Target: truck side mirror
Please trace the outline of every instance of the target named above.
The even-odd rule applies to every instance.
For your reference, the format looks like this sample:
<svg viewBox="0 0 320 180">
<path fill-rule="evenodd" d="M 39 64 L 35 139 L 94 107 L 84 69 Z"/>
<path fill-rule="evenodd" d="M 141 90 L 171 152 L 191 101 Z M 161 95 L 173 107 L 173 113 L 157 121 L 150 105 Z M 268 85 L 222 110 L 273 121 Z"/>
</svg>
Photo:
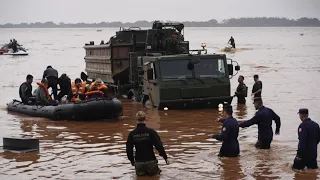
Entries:
<svg viewBox="0 0 320 180">
<path fill-rule="evenodd" d="M 228 66 L 228 69 L 229 75 L 233 75 L 233 65 L 231 64 L 226 65 Z"/>
<path fill-rule="evenodd" d="M 149 68 L 151 69 L 147 69 L 147 76 L 148 80 L 152 80 L 153 78 L 153 68 Z"/>
<path fill-rule="evenodd" d="M 235 70 L 238 71 L 240 70 L 240 66 L 238 64 L 236 67 L 235 65 Z"/>
</svg>

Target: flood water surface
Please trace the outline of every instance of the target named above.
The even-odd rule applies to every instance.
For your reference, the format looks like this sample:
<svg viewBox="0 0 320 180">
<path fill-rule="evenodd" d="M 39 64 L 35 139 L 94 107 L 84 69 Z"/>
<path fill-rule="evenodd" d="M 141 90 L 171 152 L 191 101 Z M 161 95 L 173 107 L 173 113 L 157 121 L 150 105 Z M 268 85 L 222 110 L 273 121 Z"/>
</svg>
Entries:
<svg viewBox="0 0 320 180">
<path fill-rule="evenodd" d="M 54 121 L 9 113 L 5 109 L 6 103 L 18 97 L 18 89 L 28 73 L 35 75 L 34 81 L 39 81 L 46 66 L 50 65 L 59 70 L 59 74 L 66 73 L 73 79 L 78 77 L 85 66 L 83 45 L 91 40 L 99 41 L 113 35 L 116 29 L 104 29 L 101 33 L 94 29 L 0 29 L 1 36 L 0 41 L 4 43 L 13 38 L 17 39 L 19 43 L 24 45 L 30 52 L 29 56 L 22 57 L 0 56 L 0 76 L 2 84 L 0 99 L 0 144 L 2 144 L 2 137 L 14 135 L 22 135 L 40 138 L 40 152 L 20 154 L 0 151 L 0 178 L 4 180 L 39 179 L 81 179 L 85 180 L 94 179 L 184 179 L 287 179 L 310 180 L 319 178 L 319 170 L 293 171 L 291 167 L 297 148 L 297 129 L 300 123 L 297 113 L 298 109 L 302 107 L 309 108 L 311 118 L 319 123 L 320 71 L 320 28 L 187 28 L 185 32 L 185 38 L 189 40 L 193 49 L 198 49 L 201 43 L 206 42 L 209 52 L 221 53 L 230 35 L 234 36 L 239 50 L 226 55 L 241 64 L 241 71 L 232 80 L 232 93 L 236 88 L 238 75 L 244 75 L 246 84 L 250 91 L 253 84 L 253 74 L 259 74 L 263 84 L 263 98 L 265 105 L 273 109 L 281 118 L 282 124 L 279 136 L 274 136 L 271 150 L 260 150 L 253 148 L 257 137 L 257 126 L 244 129 L 240 129 L 239 139 L 241 156 L 237 158 L 217 158 L 221 143 L 211 139 L 211 135 L 220 133 L 221 124 L 214 122 L 222 114 L 216 109 L 179 111 L 177 110 L 159 111 L 155 109 L 146 109 L 139 104 L 128 100 L 123 100 L 124 108 L 124 116 L 118 121 L 77 122 L 63 121 Z M 136 177 L 134 169 L 126 158 L 125 143 L 129 132 L 135 128 L 136 124 L 134 117 L 135 113 L 140 110 L 144 110 L 148 116 L 147 126 L 156 129 L 160 135 L 170 160 L 170 164 L 166 166 L 164 160 L 157 155 L 162 172 L 160 176 L 154 177 Z M 249 96 L 245 106 L 239 106 L 233 100 L 234 117 L 241 121 L 251 118 L 256 111 Z"/>
</svg>

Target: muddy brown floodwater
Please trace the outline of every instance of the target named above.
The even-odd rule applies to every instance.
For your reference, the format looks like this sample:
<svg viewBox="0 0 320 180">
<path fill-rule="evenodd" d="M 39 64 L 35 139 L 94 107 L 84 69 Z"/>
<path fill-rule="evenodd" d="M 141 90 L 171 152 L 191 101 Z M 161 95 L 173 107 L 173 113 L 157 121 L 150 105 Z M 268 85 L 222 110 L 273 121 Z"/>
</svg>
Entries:
<svg viewBox="0 0 320 180">
<path fill-rule="evenodd" d="M 243 75 L 250 92 L 253 82 L 252 75 L 259 74 L 263 83 L 263 98 L 266 106 L 270 107 L 281 117 L 282 123 L 281 131 L 279 136 L 274 136 L 271 150 L 259 150 L 254 148 L 254 144 L 257 138 L 257 126 L 240 130 L 239 140 L 241 151 L 241 156 L 237 158 L 217 158 L 221 142 L 210 139 L 212 135 L 220 132 L 221 124 L 216 123 L 215 119 L 221 115 L 217 109 L 182 111 L 171 110 L 165 111 L 158 111 L 154 109 L 144 109 L 139 103 L 135 103 L 130 100 L 123 100 L 124 106 L 124 117 L 118 121 L 77 122 L 63 121 L 56 122 L 45 119 L 7 113 L 5 109 L 6 103 L 18 97 L 18 90 L 20 83 L 24 81 L 26 75 L 30 73 L 34 75 L 34 81 L 39 81 L 46 66 L 50 65 L 59 70 L 60 74 L 65 72 L 73 79 L 78 77 L 85 66 L 83 58 L 84 54 L 82 47 L 85 43 L 91 40 L 99 41 L 113 35 L 117 29 L 104 29 L 102 33 L 97 33 L 95 29 L 0 29 L 0 42 L 4 43 L 13 37 L 30 50 L 29 56 L 23 57 L 0 56 L 0 74 L 1 86 L 0 102 L 1 106 L 0 115 L 0 145 L 4 136 L 22 135 L 40 138 L 40 152 L 21 154 L 0 151 L 0 179 L 6 180 L 37 179 L 79 179 L 87 180 L 92 179 L 184 179 L 202 179 L 287 179 L 310 180 L 319 178 L 319 170 L 293 171 L 290 167 L 297 151 L 297 128 L 300 122 L 296 113 L 299 108 L 304 107 L 309 108 L 311 118 L 319 123 L 320 71 L 320 33 L 319 28 L 187 28 L 184 35 L 190 42 L 193 49 L 198 48 L 202 42 L 206 42 L 209 52 L 217 52 L 224 47 L 230 35 L 234 36 L 239 49 L 234 53 L 228 53 L 227 56 L 238 61 L 242 68 L 240 72 L 235 78 L 231 79 L 233 92 L 237 85 L 237 78 L 239 74 Z M 125 151 L 125 142 L 128 134 L 136 125 L 134 115 L 139 110 L 145 110 L 148 116 L 147 125 L 157 130 L 162 139 L 171 162 L 168 166 L 162 158 L 158 157 L 159 162 L 162 173 L 160 177 L 144 178 L 136 177 L 133 168 L 127 159 Z M 251 100 L 248 96 L 246 106 L 237 106 L 235 99 L 232 104 L 235 110 L 234 116 L 239 120 L 244 120 L 253 116 L 255 111 Z"/>
</svg>

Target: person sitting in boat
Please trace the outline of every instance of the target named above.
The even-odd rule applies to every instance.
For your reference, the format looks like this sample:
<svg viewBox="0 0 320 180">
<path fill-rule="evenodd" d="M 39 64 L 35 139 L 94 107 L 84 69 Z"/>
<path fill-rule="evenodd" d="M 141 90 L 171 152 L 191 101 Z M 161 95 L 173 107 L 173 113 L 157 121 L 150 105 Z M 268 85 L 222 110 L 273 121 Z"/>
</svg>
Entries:
<svg viewBox="0 0 320 180">
<path fill-rule="evenodd" d="M 58 83 L 60 87 L 60 91 L 57 96 L 57 100 L 59 101 L 66 95 L 68 95 L 71 90 L 71 81 L 69 77 L 64 73 L 59 77 L 58 82 Z"/>
<path fill-rule="evenodd" d="M 83 100 L 85 100 L 86 95 L 85 94 L 87 91 L 89 89 L 85 86 L 87 85 L 86 82 L 82 82 L 81 79 L 77 78 L 74 83 L 72 83 L 71 87 L 72 87 L 70 91 L 69 92 L 67 99 L 68 101 L 77 102 Z"/>
<path fill-rule="evenodd" d="M 107 97 L 108 95 L 108 90 L 109 88 L 105 85 L 103 84 L 101 79 L 99 78 L 98 78 L 92 83 L 91 83 L 88 89 L 88 92 L 92 91 L 92 89 L 95 85 L 98 89 L 98 90 L 104 93 L 104 97 Z"/>
<path fill-rule="evenodd" d="M 108 97 L 108 87 L 106 85 L 102 84 L 102 80 L 98 78 L 99 79 L 97 79 L 92 83 L 91 84 L 88 89 L 88 92 L 86 94 L 86 98 L 88 99 L 98 97 Z"/>
<path fill-rule="evenodd" d="M 235 46 L 235 41 L 233 37 L 231 35 L 231 37 L 228 42 L 228 44 L 230 44 L 233 48 L 237 48 Z"/>
<path fill-rule="evenodd" d="M 26 82 L 22 83 L 20 86 L 19 91 L 19 95 L 23 104 L 32 104 L 32 103 L 34 99 L 32 93 L 32 88 L 33 76 L 29 74 L 26 77 Z"/>
<path fill-rule="evenodd" d="M 47 86 L 48 88 L 48 82 L 44 77 L 39 84 L 37 81 L 37 83 L 38 87 L 36 93 L 36 100 L 37 104 L 43 105 L 45 106 L 52 105 L 56 105 L 60 102 L 56 100 L 52 100 L 52 97 L 50 95 Z"/>
</svg>

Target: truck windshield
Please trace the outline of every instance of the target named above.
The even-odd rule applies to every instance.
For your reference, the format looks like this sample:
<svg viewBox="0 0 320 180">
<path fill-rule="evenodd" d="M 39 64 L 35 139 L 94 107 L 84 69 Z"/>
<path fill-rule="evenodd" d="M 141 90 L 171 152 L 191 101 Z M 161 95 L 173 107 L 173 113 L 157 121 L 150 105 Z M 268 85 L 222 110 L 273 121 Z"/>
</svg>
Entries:
<svg viewBox="0 0 320 180">
<path fill-rule="evenodd" d="M 195 77 L 198 78 L 217 78 L 226 77 L 226 71 L 224 61 L 223 59 L 201 59 L 199 63 L 194 65 L 194 69 L 190 70 L 187 68 L 189 61 L 189 60 L 164 61 L 160 61 L 160 68 L 161 76 L 163 80 L 167 79 L 188 78 L 193 77 L 193 72 L 194 70 Z"/>
</svg>

